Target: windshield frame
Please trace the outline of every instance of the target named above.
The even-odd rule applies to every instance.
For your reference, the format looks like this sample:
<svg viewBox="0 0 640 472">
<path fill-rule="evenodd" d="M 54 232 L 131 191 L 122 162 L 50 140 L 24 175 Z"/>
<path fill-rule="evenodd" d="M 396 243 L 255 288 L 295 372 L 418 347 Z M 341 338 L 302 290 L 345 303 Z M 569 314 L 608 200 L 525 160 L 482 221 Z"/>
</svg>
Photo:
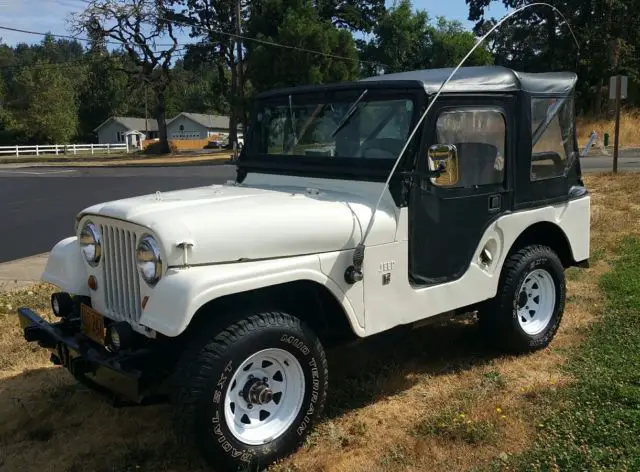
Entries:
<svg viewBox="0 0 640 472">
<path fill-rule="evenodd" d="M 245 138 L 245 145 L 236 163 L 240 172 L 255 172 L 357 180 L 384 181 L 393 167 L 396 159 L 363 158 L 343 157 L 309 156 L 281 155 L 257 153 L 251 152 L 257 148 L 259 138 L 250 125 Z M 351 102 L 355 102 L 366 89 L 368 91 L 362 101 L 391 100 L 405 99 L 413 101 L 413 109 L 407 137 L 415 126 L 428 99 L 422 83 L 415 81 L 374 81 L 372 82 L 355 82 L 343 84 L 297 87 L 266 92 L 255 97 L 251 113 L 251 121 L 255 121 L 257 113 L 268 103 L 288 103 L 289 94 L 299 103 L 306 100 L 328 102 L 348 94 Z M 415 153 L 416 143 L 420 143 L 421 135 L 419 132 L 414 138 L 414 144 L 405 151 L 403 161 Z"/>
</svg>

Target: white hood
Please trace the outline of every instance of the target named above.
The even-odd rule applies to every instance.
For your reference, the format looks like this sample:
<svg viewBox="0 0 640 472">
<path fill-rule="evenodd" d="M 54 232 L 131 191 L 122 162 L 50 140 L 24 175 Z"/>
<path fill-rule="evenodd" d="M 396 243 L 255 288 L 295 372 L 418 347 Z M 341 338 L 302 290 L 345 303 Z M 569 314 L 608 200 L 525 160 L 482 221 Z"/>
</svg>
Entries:
<svg viewBox="0 0 640 472">
<path fill-rule="evenodd" d="M 360 242 L 382 187 L 381 183 L 323 180 L 289 177 L 262 176 L 250 184 L 246 182 L 240 185 L 216 185 L 148 195 L 103 203 L 87 208 L 82 214 L 92 214 L 124 220 L 148 228 L 159 241 L 169 266 L 182 264 L 184 252 L 175 245 L 184 241 L 193 242 L 188 259 L 190 264 L 204 264 L 273 258 L 336 251 L 354 248 Z M 397 213 L 389 194 L 380 206 L 374 227 L 367 240 L 367 245 L 391 242 L 395 239 Z"/>
</svg>

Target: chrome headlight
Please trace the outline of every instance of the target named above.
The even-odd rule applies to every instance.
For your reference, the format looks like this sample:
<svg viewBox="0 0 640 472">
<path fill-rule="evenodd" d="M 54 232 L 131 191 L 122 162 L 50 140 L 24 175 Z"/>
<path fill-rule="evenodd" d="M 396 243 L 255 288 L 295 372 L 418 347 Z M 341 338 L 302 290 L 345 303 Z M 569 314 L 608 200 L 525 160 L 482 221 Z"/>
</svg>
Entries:
<svg viewBox="0 0 640 472">
<path fill-rule="evenodd" d="M 79 242 L 84 256 L 87 262 L 92 266 L 97 266 L 100 260 L 101 256 L 102 240 L 100 232 L 97 226 L 90 222 L 86 222 L 82 229 Z"/>
<path fill-rule="evenodd" d="M 136 256 L 138 268 L 144 280 L 151 286 L 155 285 L 161 277 L 163 265 L 161 257 L 160 250 L 156 241 L 153 237 L 148 235 L 139 240 L 136 251 Z"/>
</svg>

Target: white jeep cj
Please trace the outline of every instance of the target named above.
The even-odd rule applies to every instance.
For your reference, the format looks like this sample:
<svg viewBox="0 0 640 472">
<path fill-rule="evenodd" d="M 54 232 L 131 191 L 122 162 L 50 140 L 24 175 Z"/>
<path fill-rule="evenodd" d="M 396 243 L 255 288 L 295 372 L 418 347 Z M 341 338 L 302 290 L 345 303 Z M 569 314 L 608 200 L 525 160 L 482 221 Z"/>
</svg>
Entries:
<svg viewBox="0 0 640 472">
<path fill-rule="evenodd" d="M 443 90 L 419 128 L 415 126 L 452 70 L 426 70 L 379 76 L 355 82 L 263 92 L 255 99 L 245 145 L 237 160 L 236 182 L 125 199 L 92 206 L 78 214 L 76 235 L 59 242 L 53 249 L 42 279 L 60 288 L 51 298 L 59 322 L 48 323 L 27 307 L 18 309 L 26 340 L 52 350 L 51 360 L 91 386 L 137 403 L 163 392 L 174 402 L 178 437 L 196 446 L 211 464 L 226 470 L 266 465 L 298 448 L 322 412 L 329 384 L 325 348 L 439 315 L 477 311 L 482 335 L 494 346 L 512 353 L 525 353 L 548 346 L 558 329 L 566 302 L 565 268 L 589 265 L 590 197 L 582 181 L 574 118 L 575 73 L 526 74 L 499 67 L 461 68 Z"/>
</svg>

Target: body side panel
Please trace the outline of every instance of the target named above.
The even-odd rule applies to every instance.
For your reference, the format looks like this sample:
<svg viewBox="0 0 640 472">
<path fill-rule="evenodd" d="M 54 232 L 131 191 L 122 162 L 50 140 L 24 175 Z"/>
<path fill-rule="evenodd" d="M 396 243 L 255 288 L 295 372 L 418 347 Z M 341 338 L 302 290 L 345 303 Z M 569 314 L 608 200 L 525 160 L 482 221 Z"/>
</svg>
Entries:
<svg viewBox="0 0 640 472">
<path fill-rule="evenodd" d="M 558 225 L 565 234 L 569 242 L 574 260 L 579 261 L 586 260 L 589 256 L 590 197 L 586 196 L 563 204 L 508 214 L 493 222 L 486 230 L 476 248 L 470 265 L 462 277 L 452 282 L 429 286 L 412 286 L 408 279 L 408 245 L 406 239 L 401 239 L 391 244 L 367 247 L 364 261 L 365 308 L 366 336 L 372 335 L 402 324 L 407 324 L 486 300 L 496 295 L 501 271 L 506 257 L 516 240 L 528 227 L 541 222 L 549 222 Z M 486 246 L 493 254 L 493 262 L 488 266 L 482 265 L 479 259 L 480 254 Z M 432 250 L 453 251 L 455 242 L 449 241 Z M 389 274 L 390 280 L 385 281 L 385 274 Z M 400 221 L 407 221 L 401 215 Z"/>
</svg>

